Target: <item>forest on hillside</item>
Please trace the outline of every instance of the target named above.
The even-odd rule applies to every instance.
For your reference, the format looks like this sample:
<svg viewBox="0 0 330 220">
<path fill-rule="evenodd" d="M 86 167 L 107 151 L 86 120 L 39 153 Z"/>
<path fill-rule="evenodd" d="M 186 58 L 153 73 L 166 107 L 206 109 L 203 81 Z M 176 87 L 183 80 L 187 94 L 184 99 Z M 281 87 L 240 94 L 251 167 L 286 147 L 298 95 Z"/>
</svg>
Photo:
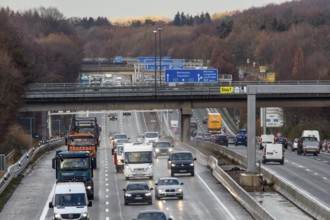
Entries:
<svg viewBox="0 0 330 220">
<path fill-rule="evenodd" d="M 253 64 L 267 66 L 268 70 L 276 73 L 277 80 L 330 80 L 330 0 L 303 0 L 289 2 L 279 5 L 269 5 L 259 8 L 252 8 L 241 12 L 237 11 L 214 16 L 206 12 L 198 15 L 190 15 L 180 12 L 173 16 L 173 20 L 167 21 L 149 18 L 144 20 L 133 20 L 127 24 L 114 24 L 105 18 L 65 18 L 63 14 L 55 8 L 41 8 L 20 12 L 13 11 L 8 8 L 0 8 L 0 110 L 2 117 L 0 124 L 0 131 L 6 131 L 16 116 L 16 110 L 20 103 L 20 98 L 28 84 L 34 82 L 75 82 L 79 74 L 82 58 L 87 57 L 93 58 L 100 57 L 112 58 L 119 55 L 125 57 L 154 56 L 154 30 L 161 28 L 162 56 L 184 59 L 202 59 L 209 62 L 212 67 L 218 68 L 220 74 L 232 74 L 234 79 L 238 81 L 238 68 Z M 320 109 L 320 118 L 325 113 L 326 121 L 330 122 L 330 116 Z M 1 132 L 1 137 L 7 132 Z M 246 63 L 249 58 L 250 64 Z"/>
</svg>

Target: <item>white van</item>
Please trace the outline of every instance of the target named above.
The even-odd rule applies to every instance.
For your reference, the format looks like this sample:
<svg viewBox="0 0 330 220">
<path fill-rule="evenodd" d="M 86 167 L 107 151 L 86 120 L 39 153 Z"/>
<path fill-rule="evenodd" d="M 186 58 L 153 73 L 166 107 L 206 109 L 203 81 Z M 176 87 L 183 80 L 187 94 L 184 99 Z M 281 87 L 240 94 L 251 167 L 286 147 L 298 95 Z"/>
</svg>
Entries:
<svg viewBox="0 0 330 220">
<path fill-rule="evenodd" d="M 283 145 L 281 144 L 265 144 L 264 148 L 263 149 L 262 163 L 264 164 L 267 162 L 278 162 L 283 165 L 284 163 L 284 152 Z"/>
<path fill-rule="evenodd" d="M 54 213 L 53 218 L 54 220 L 67 219 L 77 219 L 75 220 L 84 219 L 89 220 L 88 207 L 92 207 L 92 202 L 88 200 L 86 191 L 84 183 L 80 182 L 62 182 L 56 184 L 53 198 L 51 202 L 49 202 L 49 208 L 54 208 Z"/>
<path fill-rule="evenodd" d="M 262 150 L 265 146 L 267 144 L 274 144 L 275 142 L 275 136 L 273 135 L 267 134 L 263 134 L 262 136 L 261 134 L 260 145 L 260 150 Z"/>
<path fill-rule="evenodd" d="M 150 144 L 154 145 L 155 143 L 159 141 L 159 136 L 158 132 L 145 132 L 144 138 L 145 144 Z"/>
</svg>

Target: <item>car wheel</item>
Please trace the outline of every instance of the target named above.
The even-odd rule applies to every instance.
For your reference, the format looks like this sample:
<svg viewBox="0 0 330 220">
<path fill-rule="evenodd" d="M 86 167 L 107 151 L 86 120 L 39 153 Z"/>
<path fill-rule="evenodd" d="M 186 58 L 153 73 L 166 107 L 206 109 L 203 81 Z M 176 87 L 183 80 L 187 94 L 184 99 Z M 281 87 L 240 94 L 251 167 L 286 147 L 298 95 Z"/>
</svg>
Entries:
<svg viewBox="0 0 330 220">
<path fill-rule="evenodd" d="M 152 205 L 152 201 L 149 201 L 148 204 L 151 205 Z"/>
<path fill-rule="evenodd" d="M 262 164 L 265 164 L 267 162 L 264 160 L 262 160 Z"/>
<path fill-rule="evenodd" d="M 125 177 L 125 180 L 129 180 L 129 177 Z"/>
<path fill-rule="evenodd" d="M 280 164 L 283 165 L 284 164 L 284 160 L 285 159 L 281 160 Z"/>
<path fill-rule="evenodd" d="M 124 204 L 127 205 L 128 205 L 128 202 L 125 201 Z"/>
<path fill-rule="evenodd" d="M 191 174 L 191 176 L 194 176 L 194 171 L 192 171 Z"/>
<path fill-rule="evenodd" d="M 183 200 L 183 193 L 182 195 L 178 197 L 179 200 Z"/>
<path fill-rule="evenodd" d="M 315 156 L 318 156 L 318 153 L 314 153 Z"/>
<path fill-rule="evenodd" d="M 171 176 L 174 177 L 174 173 L 175 172 L 171 171 Z"/>
<path fill-rule="evenodd" d="M 153 178 L 153 176 L 150 176 L 149 179 L 152 180 Z"/>
</svg>

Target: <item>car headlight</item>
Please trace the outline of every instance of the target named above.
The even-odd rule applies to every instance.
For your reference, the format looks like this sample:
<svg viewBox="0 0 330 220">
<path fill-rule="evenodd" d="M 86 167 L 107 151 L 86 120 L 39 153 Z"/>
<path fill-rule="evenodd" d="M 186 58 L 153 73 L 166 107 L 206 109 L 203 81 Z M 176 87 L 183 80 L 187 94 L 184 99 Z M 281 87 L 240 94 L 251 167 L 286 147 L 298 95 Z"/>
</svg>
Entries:
<svg viewBox="0 0 330 220">
<path fill-rule="evenodd" d="M 91 190 L 92 188 L 92 186 L 87 186 L 86 188 L 87 190 Z"/>
<path fill-rule="evenodd" d="M 89 213 L 86 212 L 82 213 L 82 214 L 80 218 L 80 220 L 87 220 L 88 218 L 88 214 Z"/>
<path fill-rule="evenodd" d="M 157 148 L 154 150 L 157 152 L 161 151 Z"/>
<path fill-rule="evenodd" d="M 61 220 L 62 219 L 60 214 L 58 213 L 54 213 L 54 220 Z"/>
<path fill-rule="evenodd" d="M 151 163 L 148 167 L 148 169 L 152 169 L 153 165 Z"/>
<path fill-rule="evenodd" d="M 194 166 L 194 163 L 191 163 L 190 166 Z"/>
<path fill-rule="evenodd" d="M 182 188 L 178 188 L 177 190 L 178 192 L 182 192 Z"/>
<path fill-rule="evenodd" d="M 172 167 L 175 167 L 175 164 L 171 164 Z"/>
<path fill-rule="evenodd" d="M 158 193 L 164 193 L 166 191 L 163 189 L 158 189 Z"/>
<path fill-rule="evenodd" d="M 169 148 L 169 152 L 172 152 L 174 150 L 171 148 Z"/>
<path fill-rule="evenodd" d="M 145 196 L 150 197 L 151 195 L 151 193 L 146 193 Z"/>
<path fill-rule="evenodd" d="M 125 196 L 127 197 L 131 197 L 133 195 L 129 193 L 126 193 Z"/>
</svg>

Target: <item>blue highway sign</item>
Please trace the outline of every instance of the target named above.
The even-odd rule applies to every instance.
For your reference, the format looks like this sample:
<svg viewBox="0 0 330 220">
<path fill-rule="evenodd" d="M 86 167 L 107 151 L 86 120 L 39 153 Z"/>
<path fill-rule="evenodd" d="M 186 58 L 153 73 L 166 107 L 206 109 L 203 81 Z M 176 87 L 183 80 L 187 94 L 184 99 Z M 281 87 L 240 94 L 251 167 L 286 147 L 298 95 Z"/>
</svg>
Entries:
<svg viewBox="0 0 330 220">
<path fill-rule="evenodd" d="M 166 69 L 165 72 L 165 82 L 169 82 L 170 83 L 174 82 L 181 83 L 217 83 L 218 81 L 218 70 L 216 69 L 195 69 L 191 70 L 183 69 Z"/>
</svg>

